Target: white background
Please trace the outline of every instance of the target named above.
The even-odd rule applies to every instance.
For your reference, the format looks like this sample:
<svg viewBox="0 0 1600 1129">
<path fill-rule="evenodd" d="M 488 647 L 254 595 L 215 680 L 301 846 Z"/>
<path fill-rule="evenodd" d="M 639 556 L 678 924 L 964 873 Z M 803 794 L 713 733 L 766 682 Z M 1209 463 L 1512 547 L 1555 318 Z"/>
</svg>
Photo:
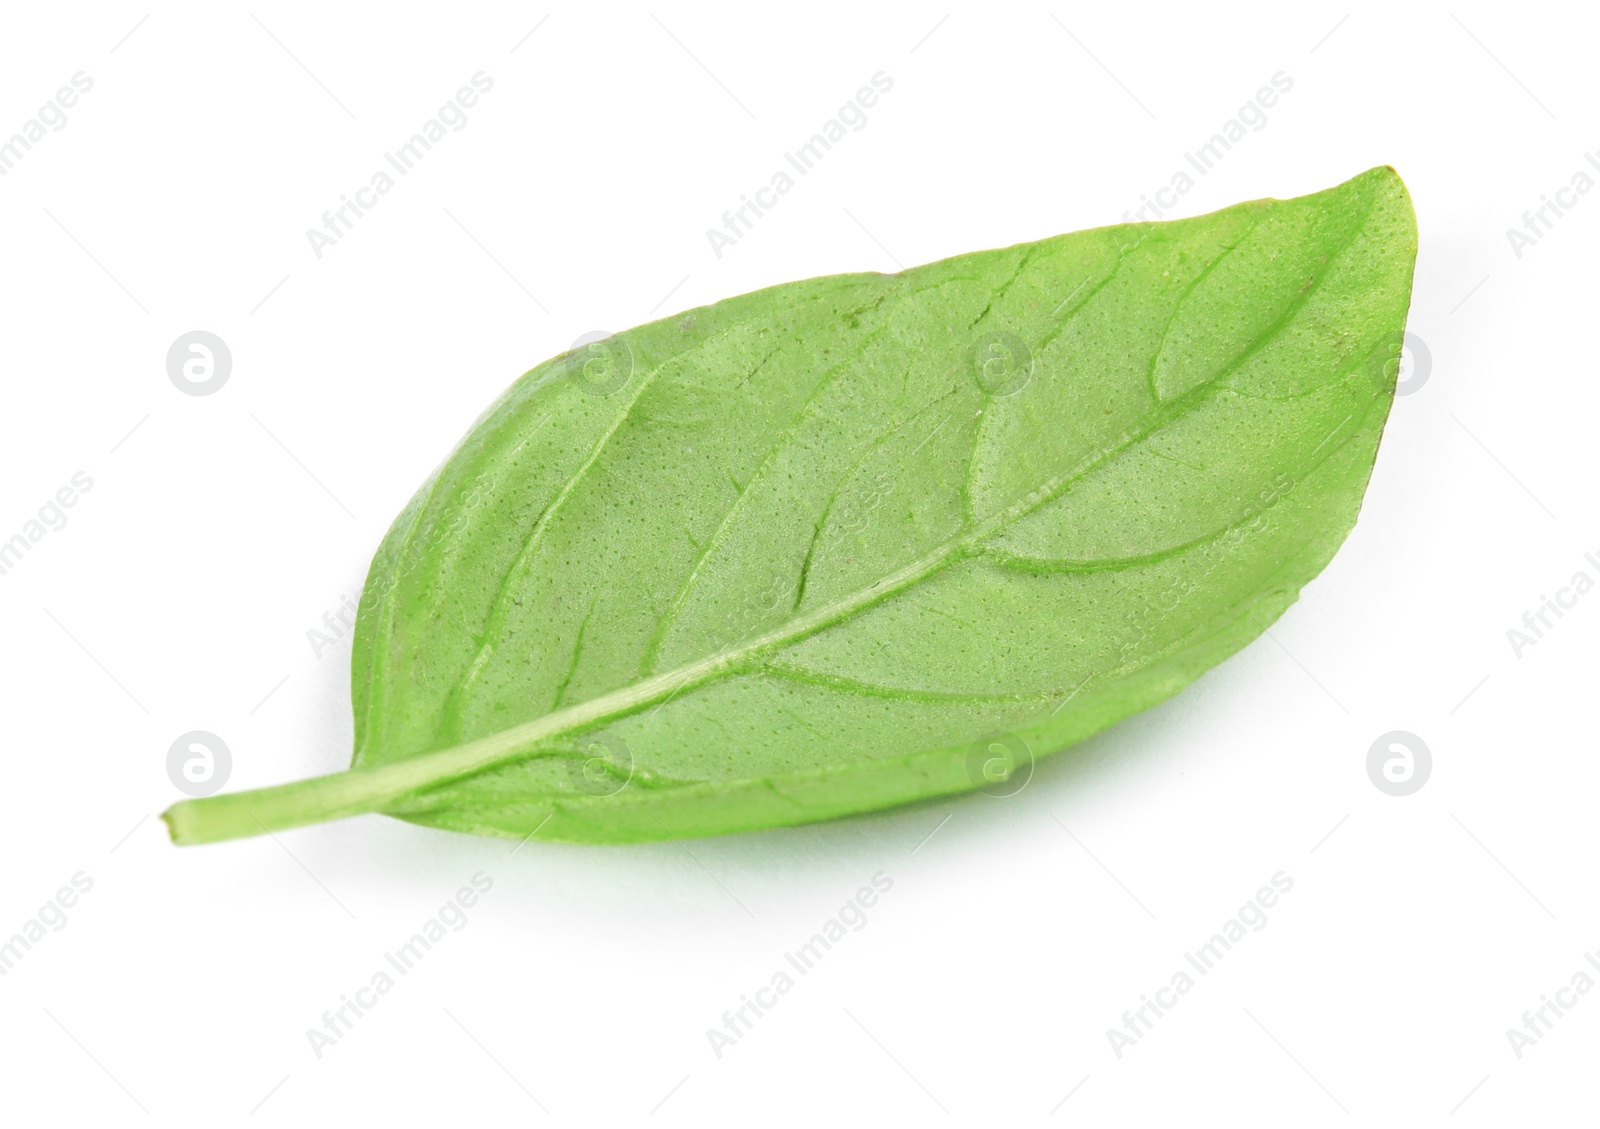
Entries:
<svg viewBox="0 0 1600 1129">
<path fill-rule="evenodd" d="M 1572 6 L 979 6 L 546 8 L 515 5 L 408 14 L 267 1 L 260 6 L 27 5 L 3 17 L 0 135 L 10 135 L 79 70 L 94 87 L 0 182 L 4 396 L 0 419 L 0 540 L 82 470 L 94 487 L 0 583 L 0 672 L 5 704 L 0 938 L 19 928 L 79 870 L 94 887 L 0 982 L 0 1106 L 8 1123 L 219 1124 L 658 1122 L 663 1124 L 1170 1123 L 1204 1114 L 1239 1125 L 1570 1123 L 1593 1112 L 1600 991 L 1582 1000 L 1518 1060 L 1505 1035 L 1600 950 L 1594 713 L 1600 595 L 1589 595 L 1519 659 L 1505 633 L 1597 554 L 1594 315 L 1599 193 L 1585 198 L 1519 260 L 1505 235 L 1600 149 L 1592 81 L 1596 19 Z M 155 814 L 179 797 L 164 767 L 174 737 L 204 728 L 233 749 L 232 789 L 337 770 L 349 754 L 348 643 L 315 657 L 305 634 L 358 588 L 387 522 L 475 417 L 515 376 L 592 330 L 614 330 L 765 285 L 831 272 L 883 270 L 1120 220 L 1280 70 L 1294 87 L 1173 213 L 1315 191 L 1389 162 L 1413 191 L 1422 233 L 1410 327 L 1432 353 L 1429 382 L 1396 402 L 1358 528 L 1278 626 L 1176 699 L 1042 765 L 1028 789 L 824 825 L 675 845 L 587 848 L 478 840 L 373 816 L 229 845 L 174 849 Z M 305 1036 L 478 870 L 495 882 L 468 920 L 319 1061 Z M 743 1041 L 717 1060 L 706 1034 L 878 870 L 894 889 Z M 879 70 L 894 88 L 792 193 L 719 260 L 704 235 Z M 1278 870 L 1295 883 L 1267 920 L 1119 1060 L 1105 1036 Z M 320 261 L 304 236 L 478 70 L 494 90 Z M 164 370 L 168 345 L 197 328 L 228 342 L 234 370 L 215 396 L 183 395 Z M 1367 779 L 1368 746 L 1396 728 L 1426 740 L 1434 770 L 1417 794 L 1394 799 Z"/>
</svg>

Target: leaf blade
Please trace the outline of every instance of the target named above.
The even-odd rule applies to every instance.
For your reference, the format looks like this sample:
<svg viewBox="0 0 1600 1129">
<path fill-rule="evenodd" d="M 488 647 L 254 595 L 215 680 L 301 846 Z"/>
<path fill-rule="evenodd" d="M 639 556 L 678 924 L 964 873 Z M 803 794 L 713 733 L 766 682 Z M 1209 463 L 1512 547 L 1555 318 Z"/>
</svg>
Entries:
<svg viewBox="0 0 1600 1129">
<path fill-rule="evenodd" d="M 1393 170 L 1375 170 L 1315 197 L 1247 204 L 1192 221 L 1093 231 L 941 262 L 895 276 L 843 276 L 775 288 L 627 332 L 606 346 L 611 379 L 589 380 L 571 357 L 536 368 L 490 411 L 397 521 L 369 576 L 352 672 L 359 735 L 351 778 L 366 782 L 365 809 L 478 833 L 608 842 L 714 833 L 814 819 L 973 788 L 972 744 L 1002 730 L 1047 753 L 1168 696 L 1263 630 L 1330 558 L 1355 518 L 1387 411 L 1416 243 L 1409 201 Z M 310 810 L 307 792 L 282 792 L 282 819 Z M 627 761 L 628 786 L 607 792 Z"/>
</svg>

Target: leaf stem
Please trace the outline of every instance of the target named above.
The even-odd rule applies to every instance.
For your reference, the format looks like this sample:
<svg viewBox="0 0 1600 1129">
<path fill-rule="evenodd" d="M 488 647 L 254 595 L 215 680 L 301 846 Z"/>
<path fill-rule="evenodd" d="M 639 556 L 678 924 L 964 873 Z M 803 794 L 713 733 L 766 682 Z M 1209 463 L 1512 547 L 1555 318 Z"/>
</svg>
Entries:
<svg viewBox="0 0 1600 1129">
<path fill-rule="evenodd" d="M 241 838 L 383 810 L 410 795 L 534 755 L 542 743 L 639 710 L 723 672 L 747 653 L 716 656 L 586 702 L 458 746 L 375 767 L 362 767 L 276 786 L 179 802 L 162 814 L 174 843 L 187 845 Z"/>
</svg>

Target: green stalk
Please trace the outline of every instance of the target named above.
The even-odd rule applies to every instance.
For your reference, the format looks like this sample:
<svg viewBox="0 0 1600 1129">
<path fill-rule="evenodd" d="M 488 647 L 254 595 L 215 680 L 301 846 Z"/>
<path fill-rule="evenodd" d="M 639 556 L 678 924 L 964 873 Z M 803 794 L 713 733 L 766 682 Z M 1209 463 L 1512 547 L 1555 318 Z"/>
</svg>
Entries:
<svg viewBox="0 0 1600 1129">
<path fill-rule="evenodd" d="M 718 674 L 745 655 L 722 655 L 655 677 L 624 689 L 465 744 L 383 766 L 349 770 L 277 786 L 178 802 L 162 814 L 174 844 L 187 845 L 236 839 L 383 810 L 417 792 L 538 754 L 540 744 L 648 706 Z"/>
</svg>

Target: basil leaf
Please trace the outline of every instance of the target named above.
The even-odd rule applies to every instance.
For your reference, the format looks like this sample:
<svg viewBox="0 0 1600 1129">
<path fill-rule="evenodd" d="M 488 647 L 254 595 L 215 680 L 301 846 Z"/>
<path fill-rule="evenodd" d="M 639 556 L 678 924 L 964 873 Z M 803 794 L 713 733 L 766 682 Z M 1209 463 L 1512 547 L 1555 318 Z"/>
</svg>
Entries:
<svg viewBox="0 0 1600 1129">
<path fill-rule="evenodd" d="M 165 815 L 178 843 L 219 840 L 370 811 L 477 834 L 607 843 L 712 834 L 822 819 L 970 789 L 1017 787 L 1036 755 L 1057 750 L 1168 697 L 1258 635 L 1326 564 L 1355 521 L 1391 401 L 1416 252 L 1415 215 L 1397 174 L 1381 167 L 1315 196 L 1250 202 L 1192 220 L 1103 228 L 946 260 L 893 275 L 851 274 L 773 287 L 624 332 L 538 366 L 491 408 L 401 514 L 376 555 L 363 597 L 352 663 L 356 747 L 351 771 L 274 788 L 179 803 Z"/>
</svg>

